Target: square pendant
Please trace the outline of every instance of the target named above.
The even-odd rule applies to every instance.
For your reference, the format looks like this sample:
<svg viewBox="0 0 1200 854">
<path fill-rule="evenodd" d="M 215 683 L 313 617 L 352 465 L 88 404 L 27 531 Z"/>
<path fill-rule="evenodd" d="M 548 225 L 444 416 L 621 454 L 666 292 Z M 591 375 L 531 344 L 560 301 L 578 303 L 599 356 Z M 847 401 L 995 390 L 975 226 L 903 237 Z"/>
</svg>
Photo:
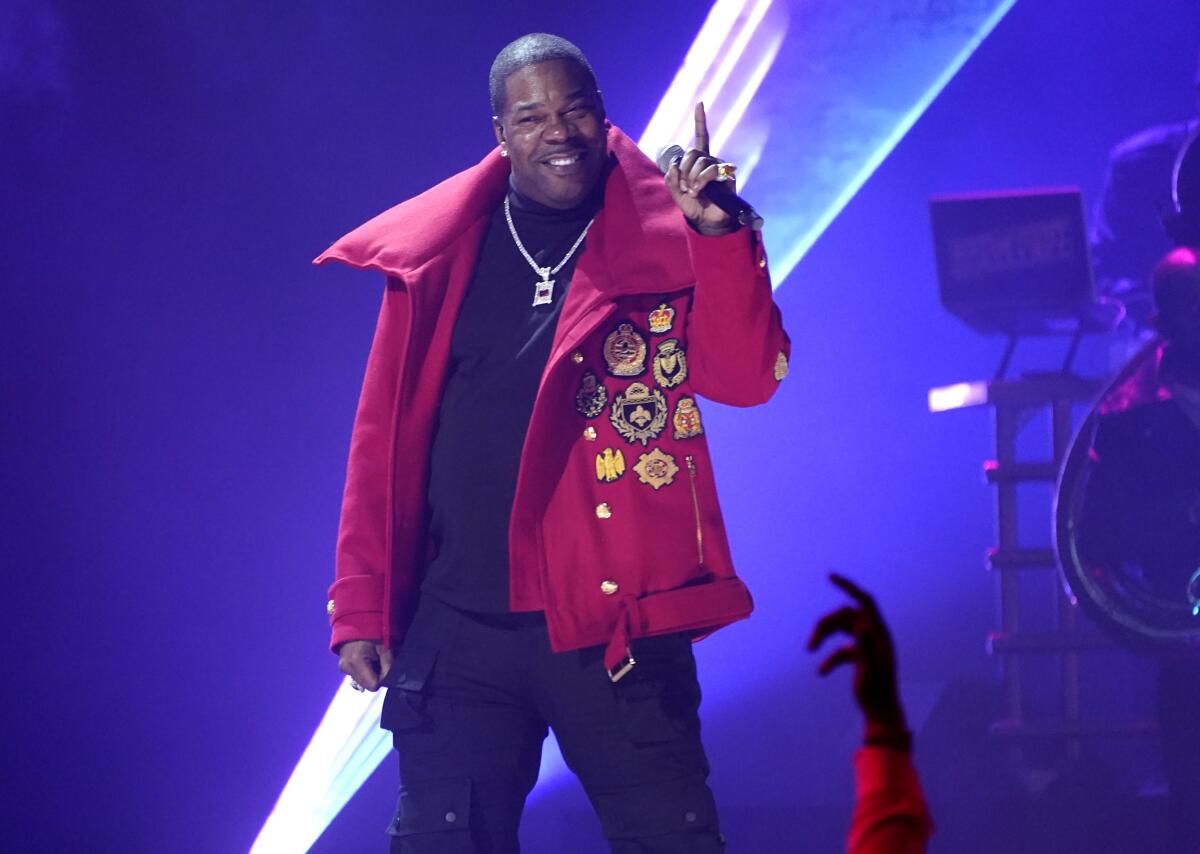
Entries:
<svg viewBox="0 0 1200 854">
<path fill-rule="evenodd" d="M 552 302 L 555 280 L 548 279 L 544 281 L 536 283 L 535 288 L 535 296 L 532 304 L 534 307 L 542 305 L 546 305 Z"/>
</svg>

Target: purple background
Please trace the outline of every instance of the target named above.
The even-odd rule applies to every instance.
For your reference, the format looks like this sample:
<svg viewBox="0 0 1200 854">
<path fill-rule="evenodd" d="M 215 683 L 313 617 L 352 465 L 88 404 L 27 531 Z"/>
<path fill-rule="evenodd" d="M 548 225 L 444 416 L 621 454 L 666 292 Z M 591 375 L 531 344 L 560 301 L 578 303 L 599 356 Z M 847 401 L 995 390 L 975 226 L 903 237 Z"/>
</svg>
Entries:
<svg viewBox="0 0 1200 854">
<path fill-rule="evenodd" d="M 355 224 L 478 159 L 491 143 L 484 77 L 492 56 L 509 39 L 538 28 L 572 37 L 593 60 L 614 122 L 639 133 L 708 11 L 696 2 L 361 4 L 9 2 L 0 8 L 0 386 L 3 390 L 3 515 L 7 641 L 3 667 L 3 849 L 16 851 L 227 852 L 246 851 L 338 683 L 323 616 L 349 430 L 381 287 L 372 275 L 310 268 L 309 259 Z M 928 386 L 990 374 L 1000 346 L 958 325 L 938 307 L 925 198 L 932 193 L 1074 182 L 1095 200 L 1109 146 L 1144 125 L 1189 116 L 1200 12 L 1192 3 L 1045 0 L 1017 5 L 777 294 L 795 345 L 792 376 L 767 408 L 707 413 L 735 555 L 760 604 L 757 616 L 704 644 L 707 736 L 733 850 L 776 850 L 780 838 L 834 851 L 849 808 L 849 760 L 857 724 L 844 684 L 817 683 L 800 645 L 816 615 L 837 603 L 822 574 L 836 565 L 877 592 L 895 628 L 913 719 L 925 727 L 918 755 L 942 831 L 934 850 L 957 851 L 956 829 L 999 818 L 978 805 L 1011 792 L 979 732 L 997 670 L 982 648 L 995 605 L 981 556 L 992 537 L 992 497 L 978 473 L 992 440 L 985 411 L 929 416 L 923 407 Z M 396 781 L 389 761 L 326 834 L 316 851 L 381 850 Z M 583 807 L 573 782 L 531 806 L 541 846 Z M 1136 785 L 1154 753 L 1148 744 L 1111 766 L 1120 784 Z M 1139 664 L 1117 660 L 1131 694 L 1145 685 Z"/>
</svg>

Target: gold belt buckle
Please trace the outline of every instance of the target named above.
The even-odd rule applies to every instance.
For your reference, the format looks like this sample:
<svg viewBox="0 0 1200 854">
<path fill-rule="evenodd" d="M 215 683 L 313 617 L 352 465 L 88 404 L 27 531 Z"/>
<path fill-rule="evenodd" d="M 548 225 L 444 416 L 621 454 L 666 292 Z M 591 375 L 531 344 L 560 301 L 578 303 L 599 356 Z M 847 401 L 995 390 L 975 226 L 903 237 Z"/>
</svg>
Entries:
<svg viewBox="0 0 1200 854">
<path fill-rule="evenodd" d="M 607 670 L 608 675 L 612 683 L 618 682 L 630 672 L 636 664 L 636 661 L 629 646 L 626 646 L 627 652 L 625 661 L 621 663 L 616 670 Z"/>
</svg>

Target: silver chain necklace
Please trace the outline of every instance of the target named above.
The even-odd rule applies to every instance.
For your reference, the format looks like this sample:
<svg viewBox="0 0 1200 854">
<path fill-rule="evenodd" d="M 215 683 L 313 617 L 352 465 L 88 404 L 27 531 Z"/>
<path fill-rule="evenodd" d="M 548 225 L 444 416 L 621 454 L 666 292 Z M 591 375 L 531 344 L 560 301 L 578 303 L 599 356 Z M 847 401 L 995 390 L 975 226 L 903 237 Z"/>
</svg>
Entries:
<svg viewBox="0 0 1200 854">
<path fill-rule="evenodd" d="M 539 266 L 520 240 L 511 213 L 509 198 L 506 194 L 503 205 L 505 216 L 510 232 L 519 251 L 542 281 L 535 283 L 535 293 L 532 305 L 533 307 L 552 303 L 555 280 L 549 277 L 557 274 L 570 259 L 582 243 L 595 218 L 589 221 L 562 260 L 552 268 Z"/>
</svg>

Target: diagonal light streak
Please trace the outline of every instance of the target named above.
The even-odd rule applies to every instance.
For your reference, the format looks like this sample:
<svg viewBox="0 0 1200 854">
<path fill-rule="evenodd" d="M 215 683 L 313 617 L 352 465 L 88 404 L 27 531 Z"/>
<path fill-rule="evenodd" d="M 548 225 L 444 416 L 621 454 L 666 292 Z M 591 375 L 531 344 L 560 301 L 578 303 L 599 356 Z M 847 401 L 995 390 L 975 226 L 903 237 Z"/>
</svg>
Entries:
<svg viewBox="0 0 1200 854">
<path fill-rule="evenodd" d="M 731 31 L 735 30 L 739 15 L 747 3 L 736 0 L 718 0 L 714 5 L 688 51 L 680 68 L 648 123 L 639 143 L 643 151 L 653 156 L 660 147 L 676 142 L 691 113 L 695 97 L 712 69 L 714 62 Z"/>
<path fill-rule="evenodd" d="M 758 0 L 749 10 L 743 23 L 701 94 L 699 100 L 707 104 L 716 103 L 737 67 L 746 57 L 751 41 L 758 31 L 768 10 L 772 4 L 772 0 Z M 730 111 L 726 110 L 723 114 L 718 114 L 719 124 L 713 129 L 717 133 L 724 133 L 727 138 L 736 126 L 736 120 Z M 747 102 L 758 86 L 743 87 L 742 93 L 748 92 Z M 774 57 L 773 52 L 767 62 L 768 68 Z"/>
<path fill-rule="evenodd" d="M 857 169 L 848 175 L 841 189 L 798 235 L 791 238 L 780 262 L 772 264 L 775 287 L 779 286 L 853 197 L 910 130 L 985 39 L 1015 4 L 1017 0 L 1000 0 L 970 37 L 950 59 L 907 111 L 901 113 Z"/>
<path fill-rule="evenodd" d="M 677 143 L 688 144 L 694 137 L 693 111 L 697 101 L 705 104 L 710 124 L 710 137 L 715 151 L 732 137 L 740 119 L 769 70 L 782 41 L 787 21 L 785 5 L 775 0 L 718 0 L 711 10 L 684 61 L 639 140 L 639 147 L 652 158 L 664 146 Z M 752 144 L 739 152 L 740 164 L 757 157 Z"/>
<path fill-rule="evenodd" d="M 352 690 L 348 676 L 342 682 L 251 849 L 251 854 L 284 854 L 307 851 L 349 799 L 387 754 L 390 749 L 389 734 L 378 726 L 384 693 L 362 693 Z"/>
<path fill-rule="evenodd" d="M 719 152 L 726 148 L 751 102 L 773 64 L 784 39 L 784 33 L 776 33 L 766 46 L 757 64 L 751 72 L 747 81 L 726 110 L 719 125 L 711 138 L 711 150 Z M 751 155 L 756 163 L 761 153 L 761 146 L 753 154 L 744 156 L 738 174 L 739 184 L 743 189 L 748 181 L 752 165 L 744 158 Z"/>
</svg>

